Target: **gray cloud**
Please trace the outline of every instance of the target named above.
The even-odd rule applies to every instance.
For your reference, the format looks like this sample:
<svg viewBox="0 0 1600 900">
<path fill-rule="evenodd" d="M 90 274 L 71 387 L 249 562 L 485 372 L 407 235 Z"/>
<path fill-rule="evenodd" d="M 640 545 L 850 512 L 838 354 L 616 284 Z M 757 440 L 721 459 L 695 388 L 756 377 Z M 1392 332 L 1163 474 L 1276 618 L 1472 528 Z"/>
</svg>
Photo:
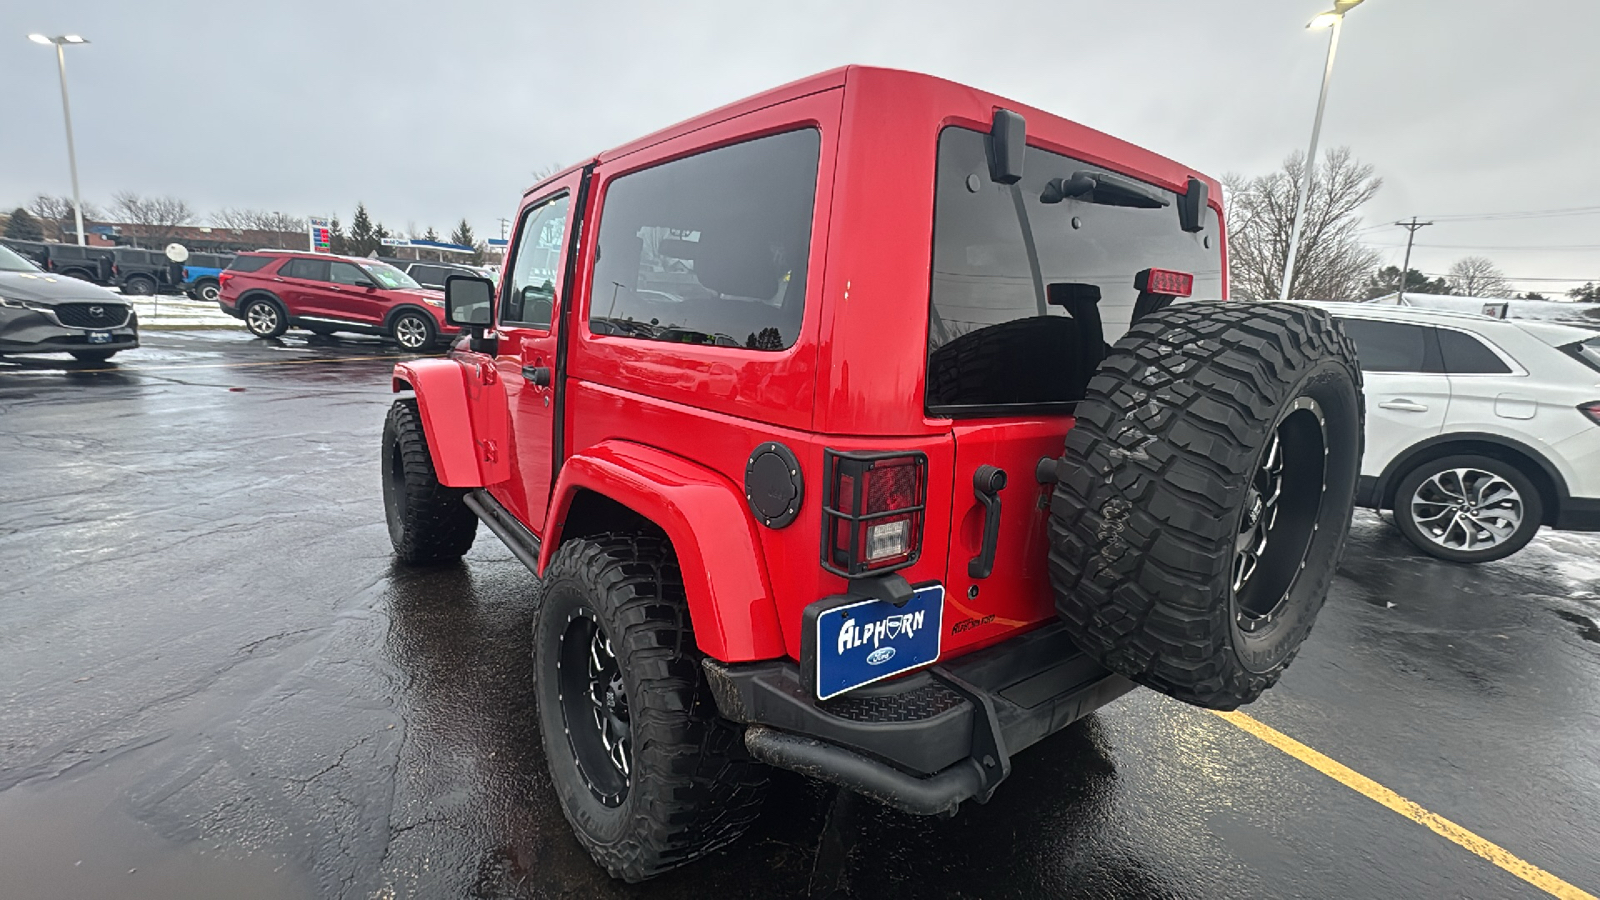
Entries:
<svg viewBox="0 0 1600 900">
<path fill-rule="evenodd" d="M 28 31 L 81 32 L 94 43 L 68 52 L 85 198 L 105 202 L 115 190 L 177 194 L 203 210 L 232 205 L 347 216 L 359 199 L 389 225 L 445 228 L 463 215 L 492 235 L 536 170 L 556 161 L 569 163 L 675 121 L 789 80 L 852 61 L 940 74 L 1056 112 L 1214 173 L 1266 171 L 1307 141 L 1327 35 L 1303 29 L 1321 0 L 1236 0 L 1232 2 L 964 3 L 552 3 L 158 2 L 130 3 L 2 0 L 0 15 L 0 82 L 6 88 L 0 204 L 68 189 L 55 70 L 49 49 L 27 43 Z M 1600 28 L 1600 6 L 1575 0 L 1510 4 L 1478 0 L 1372 0 L 1351 13 L 1344 31 L 1324 131 L 1325 145 L 1348 144 L 1386 179 L 1368 219 L 1599 206 L 1600 60 L 1590 42 Z M 1456 222 L 1421 231 L 1414 265 L 1440 273 L 1456 257 L 1480 251 L 1514 276 L 1600 277 L 1600 250 L 1468 249 L 1600 244 L 1600 215 L 1487 223 Z M 1388 227 L 1367 233 L 1397 263 L 1404 231 Z"/>
</svg>

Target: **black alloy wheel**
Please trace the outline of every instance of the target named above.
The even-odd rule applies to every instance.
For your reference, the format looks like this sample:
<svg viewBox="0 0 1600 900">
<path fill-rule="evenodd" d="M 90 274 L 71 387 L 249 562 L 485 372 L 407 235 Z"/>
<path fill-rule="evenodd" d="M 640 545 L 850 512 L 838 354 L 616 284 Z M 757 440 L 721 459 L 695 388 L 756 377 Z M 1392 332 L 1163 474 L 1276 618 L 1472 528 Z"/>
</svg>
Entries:
<svg viewBox="0 0 1600 900">
<path fill-rule="evenodd" d="M 632 777 L 632 729 L 625 687 L 612 645 L 591 609 L 582 606 L 571 613 L 561 637 L 557 686 L 564 729 L 580 775 L 592 794 L 605 807 L 617 807 L 625 800 Z"/>
<path fill-rule="evenodd" d="M 1236 623 L 1243 632 L 1254 632 L 1268 626 L 1288 601 L 1290 588 L 1304 568 L 1325 492 L 1326 422 L 1319 404 L 1309 396 L 1297 399 L 1278 423 L 1248 489 L 1238 525 L 1230 589 Z"/>
</svg>

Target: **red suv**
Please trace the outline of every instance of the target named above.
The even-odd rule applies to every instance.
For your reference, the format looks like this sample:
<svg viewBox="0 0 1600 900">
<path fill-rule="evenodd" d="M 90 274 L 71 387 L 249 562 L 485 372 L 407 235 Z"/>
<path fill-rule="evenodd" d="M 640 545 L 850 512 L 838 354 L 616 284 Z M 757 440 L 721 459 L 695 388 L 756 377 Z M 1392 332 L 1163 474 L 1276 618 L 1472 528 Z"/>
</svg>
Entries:
<svg viewBox="0 0 1600 900">
<path fill-rule="evenodd" d="M 264 251 L 239 254 L 219 278 L 221 310 L 243 320 L 251 333 L 264 338 L 278 337 L 290 327 L 300 327 L 321 335 L 343 332 L 389 336 L 405 350 L 420 351 L 431 347 L 441 335 L 457 331 L 445 321 L 442 292 L 424 288 L 396 267 L 376 260 L 287 251 Z"/>
<path fill-rule="evenodd" d="M 729 843 L 755 816 L 770 767 L 793 770 L 917 814 L 946 814 L 1003 788 L 1014 755 L 1140 684 L 1207 708 L 1230 709 L 1258 698 L 1288 667 L 1324 601 L 1350 524 L 1364 416 L 1354 348 L 1327 312 L 1296 304 L 1226 303 L 1225 233 L 1217 183 L 1184 165 L 1045 112 L 929 76 L 852 66 L 774 89 L 588 159 L 535 185 L 522 196 L 502 282 L 453 277 L 446 286 L 450 320 L 472 330 L 448 357 L 400 363 L 382 443 L 384 502 L 395 553 L 406 564 L 455 563 L 484 523 L 538 578 L 532 645 L 535 702 L 553 789 L 580 841 L 615 876 L 637 881 Z"/>
</svg>

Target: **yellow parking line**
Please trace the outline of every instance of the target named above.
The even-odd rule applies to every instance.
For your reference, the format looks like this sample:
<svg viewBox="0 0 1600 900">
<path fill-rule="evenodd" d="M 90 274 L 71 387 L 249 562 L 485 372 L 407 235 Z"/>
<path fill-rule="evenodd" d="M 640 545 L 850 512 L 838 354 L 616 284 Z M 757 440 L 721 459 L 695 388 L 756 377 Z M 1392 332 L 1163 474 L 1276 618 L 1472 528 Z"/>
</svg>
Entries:
<svg viewBox="0 0 1600 900">
<path fill-rule="evenodd" d="M 1216 715 L 1349 788 L 1419 824 L 1536 887 L 1562 900 L 1600 900 L 1593 895 L 1516 856 L 1498 845 L 1427 809 L 1298 741 L 1243 713 L 1213 711 Z"/>
</svg>

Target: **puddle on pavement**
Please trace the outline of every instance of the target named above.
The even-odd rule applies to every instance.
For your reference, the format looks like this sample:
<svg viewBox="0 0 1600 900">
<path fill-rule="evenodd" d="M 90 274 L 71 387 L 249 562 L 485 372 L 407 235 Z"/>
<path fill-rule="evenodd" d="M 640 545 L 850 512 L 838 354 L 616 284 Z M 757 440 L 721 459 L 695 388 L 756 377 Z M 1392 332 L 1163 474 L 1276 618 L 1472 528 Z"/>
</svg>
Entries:
<svg viewBox="0 0 1600 900">
<path fill-rule="evenodd" d="M 1600 624 L 1589 617 L 1581 614 L 1558 609 L 1552 611 L 1560 618 L 1576 626 L 1580 637 L 1587 641 L 1600 644 Z"/>
<path fill-rule="evenodd" d="M 124 811 L 122 796 L 105 786 L 107 779 L 88 778 L 71 784 L 54 781 L 22 785 L 0 793 L 0 896 L 33 900 L 75 900 L 96 897 L 114 897 L 125 900 L 303 900 L 314 895 L 282 859 L 229 857 L 228 847 L 216 851 L 196 844 L 178 845 L 165 840 Z"/>
</svg>

